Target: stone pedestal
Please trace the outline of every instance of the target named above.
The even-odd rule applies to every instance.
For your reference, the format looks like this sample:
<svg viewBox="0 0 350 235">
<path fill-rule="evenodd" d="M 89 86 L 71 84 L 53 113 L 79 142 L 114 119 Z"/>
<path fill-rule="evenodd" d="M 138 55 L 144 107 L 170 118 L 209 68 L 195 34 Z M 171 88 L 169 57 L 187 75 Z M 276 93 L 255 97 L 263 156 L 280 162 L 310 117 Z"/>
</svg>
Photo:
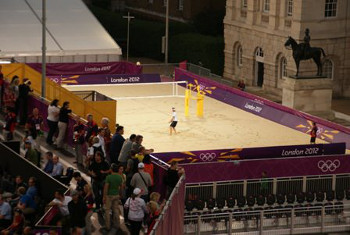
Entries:
<svg viewBox="0 0 350 235">
<path fill-rule="evenodd" d="M 312 114 L 330 120 L 334 119 L 334 114 L 331 109 L 332 95 L 332 80 L 327 78 L 309 78 L 297 79 L 289 77 L 283 77 L 284 81 L 282 84 L 283 91 L 282 94 L 282 104 L 288 107 Z"/>
</svg>

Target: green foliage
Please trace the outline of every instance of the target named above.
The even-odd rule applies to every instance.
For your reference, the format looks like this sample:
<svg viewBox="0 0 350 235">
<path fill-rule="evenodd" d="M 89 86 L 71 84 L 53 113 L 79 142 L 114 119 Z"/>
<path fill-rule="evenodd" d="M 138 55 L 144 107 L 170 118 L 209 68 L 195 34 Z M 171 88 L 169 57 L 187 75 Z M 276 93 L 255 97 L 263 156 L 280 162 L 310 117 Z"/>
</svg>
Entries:
<svg viewBox="0 0 350 235">
<path fill-rule="evenodd" d="M 198 14 L 194 19 L 193 24 L 197 31 L 201 34 L 216 36 L 219 35 L 223 35 L 223 20 L 225 15 L 225 11 L 218 10 L 216 11 L 208 10 Z"/>
<path fill-rule="evenodd" d="M 223 37 L 204 36 L 200 34 L 192 33 L 187 33 L 185 34 L 179 34 L 170 38 L 169 47 L 170 52 L 169 57 L 171 62 L 179 62 L 185 60 L 191 63 L 197 64 L 200 60 L 203 66 L 210 69 L 214 73 L 221 76 L 223 72 L 224 56 L 223 52 L 224 48 L 224 44 Z"/>
</svg>

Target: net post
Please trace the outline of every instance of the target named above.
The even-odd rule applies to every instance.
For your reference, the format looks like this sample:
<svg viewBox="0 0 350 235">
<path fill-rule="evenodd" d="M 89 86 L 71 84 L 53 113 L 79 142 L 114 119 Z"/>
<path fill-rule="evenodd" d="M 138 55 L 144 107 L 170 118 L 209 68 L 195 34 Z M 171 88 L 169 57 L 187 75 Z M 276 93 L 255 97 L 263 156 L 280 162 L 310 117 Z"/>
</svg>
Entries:
<svg viewBox="0 0 350 235">
<path fill-rule="evenodd" d="M 189 117 L 189 108 L 190 94 L 190 90 L 187 84 L 186 83 L 185 96 L 185 117 Z"/>
<path fill-rule="evenodd" d="M 200 90 L 197 94 L 197 117 L 198 117 L 202 118 L 203 116 L 203 111 L 204 95 Z"/>
</svg>

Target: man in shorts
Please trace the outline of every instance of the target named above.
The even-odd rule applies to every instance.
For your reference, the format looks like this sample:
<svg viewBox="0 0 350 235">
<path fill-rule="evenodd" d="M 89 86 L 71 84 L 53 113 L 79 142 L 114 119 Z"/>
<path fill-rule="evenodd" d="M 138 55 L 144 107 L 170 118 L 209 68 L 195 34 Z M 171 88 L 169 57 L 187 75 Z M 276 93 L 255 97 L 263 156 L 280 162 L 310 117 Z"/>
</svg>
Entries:
<svg viewBox="0 0 350 235">
<path fill-rule="evenodd" d="M 170 135 L 172 135 L 172 131 L 174 131 L 175 135 L 177 133 L 175 128 L 177 124 L 178 120 L 175 108 L 173 106 L 172 109 L 172 117 L 170 121 L 168 122 L 171 123 L 170 126 Z"/>
</svg>

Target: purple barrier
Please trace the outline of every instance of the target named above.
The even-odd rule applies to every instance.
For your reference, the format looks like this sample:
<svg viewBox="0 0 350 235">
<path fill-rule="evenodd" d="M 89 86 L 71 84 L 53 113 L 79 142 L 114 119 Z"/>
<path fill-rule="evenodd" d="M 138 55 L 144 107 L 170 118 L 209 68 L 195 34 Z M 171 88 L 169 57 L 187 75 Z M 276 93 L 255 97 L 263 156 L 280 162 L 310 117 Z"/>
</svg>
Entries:
<svg viewBox="0 0 350 235">
<path fill-rule="evenodd" d="M 49 76 L 50 80 L 51 80 L 59 84 L 71 85 L 98 84 L 119 84 L 140 83 L 144 83 L 161 82 L 160 74 L 124 74 L 126 75 L 120 74 L 93 74 L 91 75 L 76 75 L 54 76 Z"/>
<path fill-rule="evenodd" d="M 249 179 L 255 179 L 260 178 L 263 171 L 267 172 L 268 176 L 272 178 L 277 177 L 287 177 L 298 176 L 340 174 L 346 173 L 350 173 L 350 155 L 339 155 L 337 156 L 315 156 L 306 158 L 304 157 L 280 159 L 275 159 L 271 160 L 267 159 L 259 160 L 247 160 L 227 162 L 203 163 L 183 164 L 186 174 L 186 183 L 210 182 L 236 180 Z"/>
<path fill-rule="evenodd" d="M 142 66 L 138 66 L 132 63 L 128 62 L 97 62 L 95 63 L 46 63 L 46 72 L 47 76 L 63 75 L 76 74 L 80 75 L 85 74 L 142 74 Z M 42 72 L 41 63 L 28 63 L 28 65 L 39 72 Z"/>
<path fill-rule="evenodd" d="M 332 144 L 301 145 L 283 146 L 268 147 L 246 148 L 236 148 L 232 149 L 212 150 L 194 151 L 180 152 L 169 152 L 152 154 L 156 157 L 168 163 L 175 161 L 182 163 L 207 162 L 235 160 L 250 159 L 273 158 L 295 157 L 300 156 L 330 155 L 337 154 L 345 154 L 345 143 L 336 143 Z"/>
<path fill-rule="evenodd" d="M 312 122 L 316 122 L 319 128 L 318 137 L 328 142 L 345 142 L 348 149 L 350 149 L 350 129 L 345 127 L 322 119 L 281 105 L 254 95 L 229 87 L 208 79 L 199 76 L 178 68 L 175 68 L 175 80 L 180 81 L 187 81 L 191 84 L 195 85 L 199 85 L 201 90 L 208 96 L 246 111 L 283 125 L 305 133 L 310 133 L 312 126 Z"/>
<path fill-rule="evenodd" d="M 165 178 L 167 172 L 164 168 L 160 166 L 155 162 L 153 160 L 154 168 L 154 185 L 152 191 L 157 192 L 161 194 L 161 199 L 165 198 L 166 194 L 166 186 L 164 182 L 164 178 Z"/>
<path fill-rule="evenodd" d="M 46 228 L 36 228 L 33 230 L 33 234 L 38 235 L 46 235 L 50 234 L 51 229 L 52 230 L 56 231 L 56 233 L 57 235 L 61 235 L 62 234 L 61 229 L 62 228 L 52 228 L 54 229 Z"/>
</svg>

